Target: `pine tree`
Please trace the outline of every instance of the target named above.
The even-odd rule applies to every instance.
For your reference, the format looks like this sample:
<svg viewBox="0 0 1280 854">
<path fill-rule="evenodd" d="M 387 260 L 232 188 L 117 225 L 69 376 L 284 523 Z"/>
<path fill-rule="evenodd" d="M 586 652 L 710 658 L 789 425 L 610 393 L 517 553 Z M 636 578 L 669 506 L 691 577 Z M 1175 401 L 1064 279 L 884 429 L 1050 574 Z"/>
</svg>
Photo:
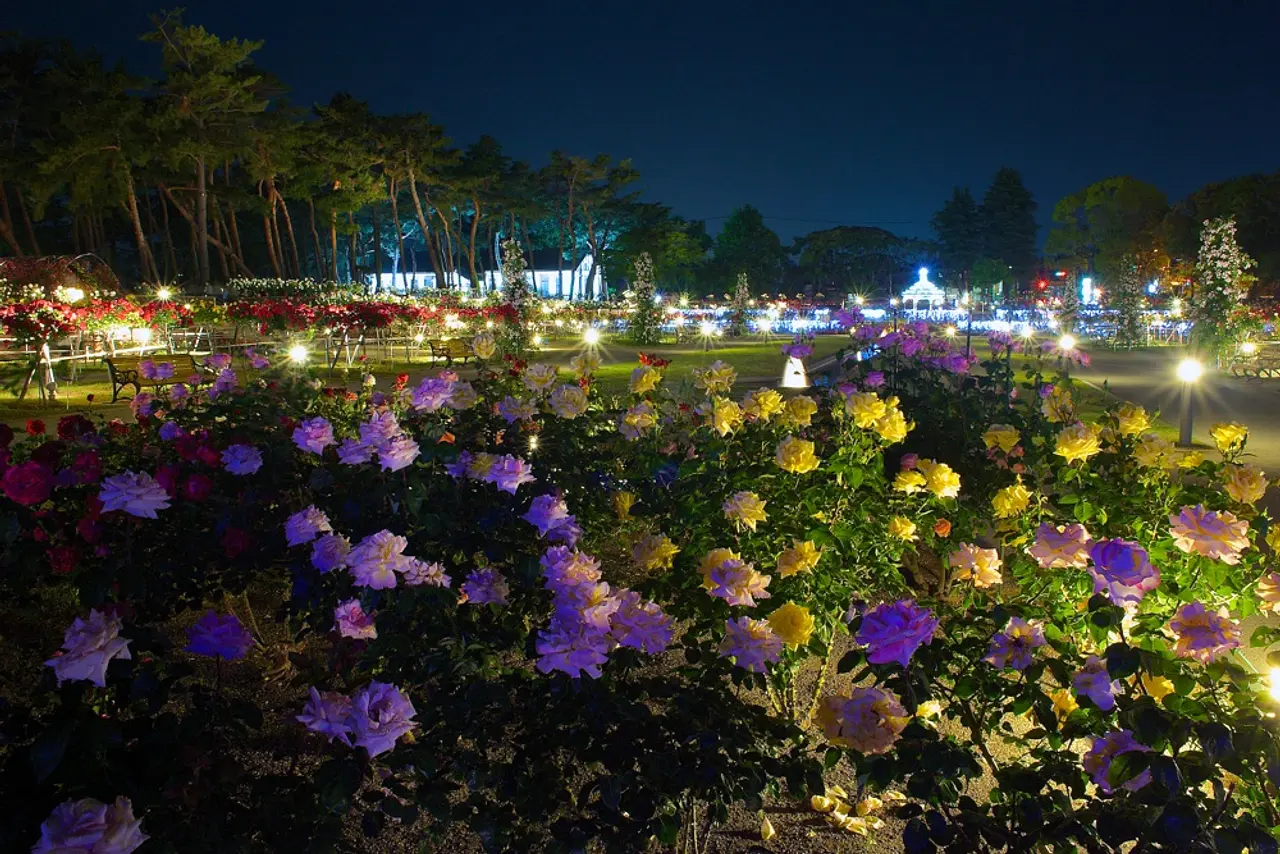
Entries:
<svg viewBox="0 0 1280 854">
<path fill-rule="evenodd" d="M 1195 271 L 1196 287 L 1191 304 L 1191 316 L 1194 321 L 1193 338 L 1201 346 L 1219 357 L 1229 350 L 1243 333 L 1248 321 L 1248 311 L 1244 304 L 1252 278 L 1248 271 L 1255 266 L 1255 261 L 1241 249 L 1236 240 L 1235 218 L 1219 218 L 1205 221 L 1201 234 L 1201 244 Z"/>
<path fill-rule="evenodd" d="M 732 337 L 739 337 L 746 334 L 748 330 L 747 323 L 747 311 L 750 300 L 750 291 L 747 273 L 743 272 L 738 274 L 735 292 L 731 305 L 731 310 L 729 333 Z"/>
<path fill-rule="evenodd" d="M 661 334 L 661 311 L 654 299 L 655 294 L 653 266 L 652 259 L 648 252 L 642 252 L 634 261 L 635 277 L 632 288 L 635 300 L 635 305 L 630 314 L 630 331 L 632 340 L 638 345 L 652 345 L 659 342 Z"/>
<path fill-rule="evenodd" d="M 1062 295 L 1062 303 L 1058 316 L 1059 326 L 1064 333 L 1074 332 L 1078 321 L 1079 303 L 1079 282 L 1072 276 L 1065 285 Z"/>
</svg>

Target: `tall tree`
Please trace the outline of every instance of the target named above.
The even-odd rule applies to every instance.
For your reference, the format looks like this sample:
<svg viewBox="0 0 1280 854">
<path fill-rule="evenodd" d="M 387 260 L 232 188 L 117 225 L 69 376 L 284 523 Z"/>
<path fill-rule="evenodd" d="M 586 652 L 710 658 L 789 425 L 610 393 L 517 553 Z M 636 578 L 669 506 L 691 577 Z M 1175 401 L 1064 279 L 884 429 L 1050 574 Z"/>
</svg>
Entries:
<svg viewBox="0 0 1280 854">
<path fill-rule="evenodd" d="M 717 285 L 728 288 L 735 284 L 739 273 L 746 273 L 752 286 L 758 290 L 769 291 L 777 287 L 781 279 L 785 253 L 778 235 L 767 226 L 761 213 L 751 205 L 744 205 L 734 210 L 726 219 L 722 229 L 715 239 L 713 258 L 718 280 Z"/>
<path fill-rule="evenodd" d="M 846 293 L 857 291 L 867 294 L 889 291 L 893 277 L 904 273 L 914 265 L 914 248 L 911 243 L 881 228 L 860 226 L 841 226 L 814 232 L 797 239 L 792 250 L 807 281 L 820 287 Z"/>
<path fill-rule="evenodd" d="M 582 298 L 596 298 L 597 294 L 586 292 L 592 286 L 604 255 L 611 249 L 633 221 L 638 194 L 623 191 L 640 177 L 628 159 L 613 164 L 608 155 L 601 154 L 583 168 L 587 178 L 579 197 L 580 210 L 585 229 L 586 242 L 591 254 L 591 261 L 585 280 L 581 285 L 583 289 Z"/>
<path fill-rule="evenodd" d="M 974 265 L 983 255 L 983 225 L 980 209 L 968 188 L 955 187 L 952 196 L 932 218 L 931 225 L 938 239 L 944 268 L 948 273 L 959 278 L 966 288 L 970 287 L 969 276 Z"/>
<path fill-rule="evenodd" d="M 1015 281 L 1027 281 L 1034 276 L 1037 265 L 1036 243 L 1038 228 L 1035 218 L 1036 202 L 1023 183 L 1018 171 L 1009 167 L 1000 167 L 984 195 L 981 207 L 983 253 L 986 257 L 1002 259 L 1010 268 Z"/>
<path fill-rule="evenodd" d="M 1131 273 L 1136 264 L 1137 275 L 1146 276 L 1164 265 L 1160 261 L 1163 251 L 1163 224 L 1169 207 L 1164 193 L 1154 186 L 1127 176 L 1118 176 L 1099 181 L 1059 201 L 1053 210 L 1053 226 L 1046 241 L 1046 254 L 1077 271 L 1098 272 L 1109 283 Z"/>
<path fill-rule="evenodd" d="M 263 112 L 269 102 L 256 91 L 263 78 L 252 68 L 251 55 L 262 46 L 262 42 L 220 38 L 198 26 L 184 25 L 180 11 L 163 13 L 152 18 L 154 29 L 142 39 L 160 45 L 165 76 L 158 89 L 160 108 L 156 115 L 156 127 L 164 138 L 172 164 L 186 163 L 194 174 L 192 213 L 170 195 L 180 211 L 194 224 L 200 284 L 210 281 L 209 246 L 215 243 L 225 248 L 225 244 L 211 238 L 209 231 L 209 179 L 212 168 L 242 152 L 251 118 Z"/>
</svg>

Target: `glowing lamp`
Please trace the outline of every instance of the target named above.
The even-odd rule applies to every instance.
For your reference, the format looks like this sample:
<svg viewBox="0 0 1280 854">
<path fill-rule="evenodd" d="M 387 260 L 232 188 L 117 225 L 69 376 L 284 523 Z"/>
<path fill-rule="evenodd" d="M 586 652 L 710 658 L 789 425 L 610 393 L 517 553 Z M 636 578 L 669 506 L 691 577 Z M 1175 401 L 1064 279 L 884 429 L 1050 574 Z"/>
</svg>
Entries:
<svg viewBox="0 0 1280 854">
<path fill-rule="evenodd" d="M 147 327 L 136 329 L 135 334 L 136 339 L 143 344 L 150 342 L 152 335 L 152 330 Z"/>
<path fill-rule="evenodd" d="M 539 436 L 533 435 L 529 437 L 528 446 L 529 451 L 536 451 L 539 446 Z"/>
<path fill-rule="evenodd" d="M 157 290 L 157 297 L 163 301 L 167 301 L 171 299 L 172 295 L 172 290 L 166 287 L 163 287 Z"/>
<path fill-rule="evenodd" d="M 1058 341 L 1059 350 L 1066 351 L 1074 350 L 1076 347 L 1078 342 L 1074 336 L 1070 334 L 1063 334 Z"/>
<path fill-rule="evenodd" d="M 809 383 L 803 362 L 799 358 L 789 357 L 783 371 L 780 385 L 784 388 L 807 388 Z"/>
<path fill-rule="evenodd" d="M 492 320 L 488 320 L 485 325 L 487 329 L 491 329 L 494 327 L 494 323 Z"/>
<path fill-rule="evenodd" d="M 758 327 L 761 332 L 768 333 L 772 332 L 773 322 L 771 318 L 763 318 L 758 323 Z"/>
<path fill-rule="evenodd" d="M 677 315 L 674 319 L 674 323 L 676 327 L 683 327 L 686 322 L 686 318 L 682 315 Z"/>
<path fill-rule="evenodd" d="M 1272 667 L 1269 672 L 1269 695 L 1275 702 L 1280 703 L 1280 667 Z"/>
<path fill-rule="evenodd" d="M 417 344 L 421 344 L 424 340 L 425 336 L 421 333 L 417 333 L 413 339 Z"/>
<path fill-rule="evenodd" d="M 1022 329 L 1021 334 L 1024 339 L 1030 340 L 1034 335 L 1034 330 L 1030 324 L 1025 324 Z"/>
<path fill-rule="evenodd" d="M 714 335 L 715 329 L 714 324 L 703 320 L 699 327 L 700 334 L 707 337 Z"/>
<path fill-rule="evenodd" d="M 85 297 L 85 293 L 82 289 L 75 287 L 65 288 L 64 294 L 66 301 L 73 304 L 78 302 Z"/>
<path fill-rule="evenodd" d="M 1241 352 L 1246 355 L 1251 355 L 1257 352 L 1257 345 L 1252 342 L 1244 342 L 1240 348 Z"/>
<path fill-rule="evenodd" d="M 944 334 L 949 338 L 955 337 L 957 331 L 954 326 L 947 326 L 944 331 Z"/>
<path fill-rule="evenodd" d="M 307 361 L 309 354 L 307 348 L 301 344 L 295 344 L 288 349 L 288 358 L 290 362 L 300 365 Z"/>
<path fill-rule="evenodd" d="M 1203 374 L 1203 367 L 1200 362 L 1192 358 L 1186 358 L 1179 363 L 1176 372 L 1177 378 L 1183 382 L 1188 384 L 1193 383 L 1200 379 Z"/>
<path fill-rule="evenodd" d="M 865 303 L 865 297 L 861 295 L 857 295 L 855 298 L 855 304 L 862 307 Z"/>
<path fill-rule="evenodd" d="M 583 342 L 589 346 L 595 346 L 599 344 L 600 338 L 600 333 L 598 329 L 592 327 L 585 330 L 583 336 Z"/>
</svg>

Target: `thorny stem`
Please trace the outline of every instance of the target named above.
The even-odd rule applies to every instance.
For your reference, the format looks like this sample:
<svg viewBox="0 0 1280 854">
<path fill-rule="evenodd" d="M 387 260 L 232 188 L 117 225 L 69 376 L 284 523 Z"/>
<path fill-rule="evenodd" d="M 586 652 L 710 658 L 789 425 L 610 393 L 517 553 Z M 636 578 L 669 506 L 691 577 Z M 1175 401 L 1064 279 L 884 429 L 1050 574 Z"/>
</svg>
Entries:
<svg viewBox="0 0 1280 854">
<path fill-rule="evenodd" d="M 248 618 L 253 631 L 260 645 L 264 645 L 264 637 L 257 623 L 255 614 L 251 606 L 247 591 L 243 591 L 242 596 Z"/>
<path fill-rule="evenodd" d="M 802 726 L 809 726 L 820 704 L 822 694 L 835 654 L 835 639 L 834 635 L 828 649 L 828 654 L 821 668 L 809 708 L 801 723 Z"/>
<path fill-rule="evenodd" d="M 954 691 L 946 688 L 939 683 L 939 687 L 945 691 L 951 704 L 960 710 L 963 721 L 970 730 L 974 742 L 977 746 L 984 760 L 989 767 L 993 775 L 997 774 L 999 769 L 995 760 L 988 748 L 982 734 L 982 727 L 968 704 L 959 700 Z"/>
</svg>

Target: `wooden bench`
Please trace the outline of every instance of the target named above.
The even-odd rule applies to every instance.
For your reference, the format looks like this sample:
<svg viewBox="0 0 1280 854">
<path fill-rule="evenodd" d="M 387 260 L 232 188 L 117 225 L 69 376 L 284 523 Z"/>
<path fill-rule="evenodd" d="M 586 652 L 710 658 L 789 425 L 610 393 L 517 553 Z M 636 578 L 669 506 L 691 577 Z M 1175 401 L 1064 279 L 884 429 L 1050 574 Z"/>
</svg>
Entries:
<svg viewBox="0 0 1280 854">
<path fill-rule="evenodd" d="M 126 387 L 132 386 L 135 394 L 140 393 L 143 385 L 157 389 L 178 383 L 187 383 L 192 375 L 200 378 L 196 385 L 202 385 L 212 381 L 213 373 L 209 368 L 199 363 L 194 355 L 188 354 L 155 354 L 146 356 L 108 356 L 104 358 L 112 388 L 112 403 L 116 402 Z M 147 359 L 158 365 L 167 361 L 175 366 L 173 376 L 166 379 L 146 379 L 141 375 L 140 364 Z"/>
<path fill-rule="evenodd" d="M 1258 346 L 1253 353 L 1238 353 L 1231 360 L 1228 367 L 1230 373 L 1236 377 L 1261 379 L 1265 377 L 1273 377 L 1280 376 L 1280 348 L 1272 346 Z"/>
<path fill-rule="evenodd" d="M 461 339 L 428 340 L 432 361 L 443 360 L 446 367 L 450 367 L 456 360 L 464 364 L 474 356 L 467 342 Z"/>
</svg>

